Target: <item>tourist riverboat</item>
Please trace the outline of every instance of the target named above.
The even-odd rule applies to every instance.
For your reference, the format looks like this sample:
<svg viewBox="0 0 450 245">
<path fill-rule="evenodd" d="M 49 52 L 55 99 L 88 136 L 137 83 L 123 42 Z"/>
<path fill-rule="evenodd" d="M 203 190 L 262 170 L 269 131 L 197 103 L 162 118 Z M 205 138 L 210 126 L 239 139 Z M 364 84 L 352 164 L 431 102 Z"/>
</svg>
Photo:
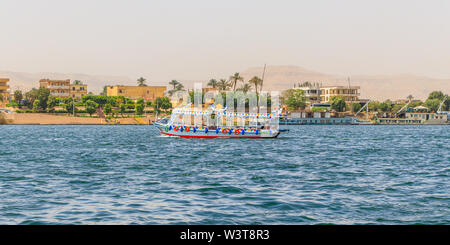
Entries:
<svg viewBox="0 0 450 245">
<path fill-rule="evenodd" d="M 173 110 L 170 118 L 165 118 L 153 122 L 155 127 L 160 131 L 162 135 L 189 138 L 277 138 L 283 130 L 279 129 L 278 119 L 282 116 L 279 111 L 268 113 L 247 113 L 229 112 L 225 109 L 218 109 L 212 106 L 207 109 L 192 108 L 190 104 L 180 108 L 176 108 Z"/>
</svg>

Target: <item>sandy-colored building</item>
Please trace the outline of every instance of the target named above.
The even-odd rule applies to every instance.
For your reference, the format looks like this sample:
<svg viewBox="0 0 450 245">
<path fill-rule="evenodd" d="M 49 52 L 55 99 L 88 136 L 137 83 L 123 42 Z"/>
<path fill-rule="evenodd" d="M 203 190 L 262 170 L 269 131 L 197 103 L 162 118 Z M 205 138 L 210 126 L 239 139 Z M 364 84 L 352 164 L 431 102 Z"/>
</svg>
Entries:
<svg viewBox="0 0 450 245">
<path fill-rule="evenodd" d="M 44 87 L 49 89 L 51 95 L 61 98 L 69 97 L 70 95 L 70 79 L 64 80 L 54 80 L 46 79 L 42 79 L 38 82 L 40 83 L 40 87 Z"/>
<path fill-rule="evenodd" d="M 305 94 L 306 100 L 307 98 L 307 103 L 311 104 L 320 103 L 321 101 L 321 89 L 319 84 L 317 83 L 307 86 L 303 86 L 295 88 L 293 89 L 303 90 Z"/>
<path fill-rule="evenodd" d="M 320 88 L 321 90 L 320 97 L 321 95 L 321 102 L 324 103 L 330 103 L 332 97 L 335 96 L 340 96 L 344 97 L 346 102 L 349 103 L 358 103 L 359 101 L 360 91 L 359 93 L 360 87 L 358 86 L 324 86 Z"/>
<path fill-rule="evenodd" d="M 164 97 L 165 92 L 166 90 L 166 86 L 123 86 L 118 85 L 114 86 L 108 86 L 107 89 L 107 96 L 122 96 L 135 100 L 142 98 L 147 101 L 150 100 L 152 101 L 159 97 Z"/>
<path fill-rule="evenodd" d="M 71 84 L 70 87 L 70 92 L 69 90 L 70 97 L 74 98 L 76 100 L 81 100 L 82 97 L 86 95 L 87 95 L 88 91 L 87 90 L 87 85 L 85 84 Z"/>
<path fill-rule="evenodd" d="M 8 78 L 0 78 L 0 97 L 1 97 L 3 101 L 0 101 L 0 104 L 9 102 L 10 97 L 10 93 L 9 91 L 10 87 L 8 83 L 9 83 L 10 79 Z"/>
</svg>

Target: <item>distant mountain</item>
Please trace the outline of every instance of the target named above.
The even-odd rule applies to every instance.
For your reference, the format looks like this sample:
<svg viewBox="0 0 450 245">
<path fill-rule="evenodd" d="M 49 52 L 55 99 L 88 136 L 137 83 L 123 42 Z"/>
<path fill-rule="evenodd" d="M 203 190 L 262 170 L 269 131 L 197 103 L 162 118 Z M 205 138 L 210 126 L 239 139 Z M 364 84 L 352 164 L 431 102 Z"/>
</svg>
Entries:
<svg viewBox="0 0 450 245">
<path fill-rule="evenodd" d="M 5 77 L 11 79 L 11 90 L 19 89 L 25 91 L 29 90 L 34 87 L 35 88 L 39 88 L 39 80 L 44 78 L 55 79 L 62 79 L 79 80 L 88 85 L 88 91 L 90 92 L 99 93 L 103 90 L 103 86 L 108 85 L 114 85 L 118 84 L 129 85 L 134 85 L 136 84 L 135 80 L 125 76 L 116 76 L 98 75 L 76 74 L 68 73 L 70 74 L 56 73 L 30 73 L 18 72 L 0 71 L 0 77 Z"/>
<path fill-rule="evenodd" d="M 361 98 L 366 98 L 379 100 L 394 99 L 403 99 L 412 94 L 416 99 L 426 99 L 429 93 L 436 90 L 440 90 L 450 95 L 450 79 L 438 79 L 407 74 L 401 74 L 399 75 L 349 75 L 351 85 L 357 85 L 361 86 Z M 11 79 L 11 84 L 12 90 L 18 89 L 25 90 L 40 86 L 38 81 L 43 78 L 80 80 L 89 85 L 87 90 L 96 93 L 102 92 L 104 85 L 136 85 L 136 79 L 124 76 L 93 75 L 81 74 L 45 73 L 31 73 L 0 71 L 0 77 L 6 77 Z M 324 85 L 348 85 L 347 76 L 322 73 L 295 66 L 268 66 L 266 69 L 264 83 L 264 90 L 285 90 L 293 87 L 294 83 L 309 81 L 322 83 Z M 263 67 L 255 67 L 239 72 L 246 82 L 254 76 L 262 77 Z M 187 88 L 192 88 L 195 81 L 179 79 Z M 168 83 L 154 83 L 150 81 L 147 85 L 154 85 L 163 86 Z M 207 80 L 197 80 L 206 86 Z"/>
<path fill-rule="evenodd" d="M 426 99 L 429 93 L 436 90 L 440 90 L 448 94 L 450 93 L 450 79 L 438 79 L 420 76 L 404 74 L 398 75 L 353 75 L 349 76 L 351 85 L 357 85 L 361 86 L 361 97 L 366 98 L 379 100 L 394 99 L 403 99 L 412 94 L 416 99 Z M 282 90 L 290 88 L 296 83 L 308 81 L 313 82 L 318 82 L 324 85 L 348 85 L 347 76 L 328 74 L 313 71 L 297 66 L 268 66 L 265 73 L 264 86 L 264 90 Z M 256 67 L 240 72 L 241 76 L 247 81 L 254 76 L 262 77 L 263 67 Z"/>
</svg>

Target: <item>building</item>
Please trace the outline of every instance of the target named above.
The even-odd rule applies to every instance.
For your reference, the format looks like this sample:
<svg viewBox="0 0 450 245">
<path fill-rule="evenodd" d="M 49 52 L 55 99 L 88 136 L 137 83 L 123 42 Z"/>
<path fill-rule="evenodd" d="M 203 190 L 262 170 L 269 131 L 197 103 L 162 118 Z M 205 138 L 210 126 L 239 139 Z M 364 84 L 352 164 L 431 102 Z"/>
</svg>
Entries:
<svg viewBox="0 0 450 245">
<path fill-rule="evenodd" d="M 10 95 L 9 92 L 9 87 L 8 82 L 9 84 L 9 78 L 0 78 L 0 98 L 2 98 L 3 102 L 8 102 L 9 100 Z M 0 103 L 2 102 L 1 100 Z"/>
<path fill-rule="evenodd" d="M 360 91 L 359 93 L 360 87 L 358 86 L 325 86 L 320 88 L 321 90 L 320 97 L 321 95 L 321 103 L 330 103 L 332 97 L 335 96 L 340 96 L 344 97 L 346 102 L 350 104 L 351 103 L 359 103 L 360 101 L 359 97 L 360 95 Z"/>
<path fill-rule="evenodd" d="M 131 99 L 136 100 L 141 98 L 148 101 L 148 100 L 152 100 L 152 101 L 159 97 L 164 97 L 165 92 L 166 90 L 166 86 L 125 86 L 117 85 L 115 86 L 107 86 L 107 96 L 123 96 Z"/>
<path fill-rule="evenodd" d="M 322 102 L 321 101 L 321 89 L 319 84 L 317 83 L 313 83 L 315 84 L 308 84 L 308 86 L 303 86 L 295 88 L 293 89 L 303 90 L 306 98 L 307 98 L 307 103 L 313 104 Z"/>
<path fill-rule="evenodd" d="M 81 100 L 82 97 L 88 93 L 87 88 L 87 86 L 88 85 L 79 83 L 80 84 L 71 84 L 70 87 L 70 92 L 69 90 L 70 97 L 74 98 L 76 100 Z"/>
<path fill-rule="evenodd" d="M 40 83 L 40 87 L 44 87 L 49 89 L 50 91 L 50 95 L 61 98 L 69 97 L 70 95 L 70 79 L 64 80 L 58 80 L 42 79 L 38 82 Z"/>
<path fill-rule="evenodd" d="M 0 78 L 0 105 L 8 103 L 10 99 L 10 93 L 9 91 L 10 87 L 8 84 L 10 80 L 9 78 Z"/>
</svg>

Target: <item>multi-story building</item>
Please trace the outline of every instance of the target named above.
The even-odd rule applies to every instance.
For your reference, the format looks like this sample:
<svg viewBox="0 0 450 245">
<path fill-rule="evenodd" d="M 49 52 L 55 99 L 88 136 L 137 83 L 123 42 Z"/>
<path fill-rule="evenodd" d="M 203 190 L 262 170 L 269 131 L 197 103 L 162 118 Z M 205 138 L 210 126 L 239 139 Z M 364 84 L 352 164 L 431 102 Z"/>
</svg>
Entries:
<svg viewBox="0 0 450 245">
<path fill-rule="evenodd" d="M 321 101 L 321 89 L 319 84 L 317 83 L 313 83 L 315 84 L 310 84 L 307 86 L 303 86 L 295 88 L 293 89 L 296 89 L 303 90 L 307 99 L 307 102 L 311 104 L 320 103 Z"/>
<path fill-rule="evenodd" d="M 360 91 L 359 93 L 360 87 L 358 86 L 325 86 L 320 88 L 321 90 L 321 95 L 320 93 L 322 103 L 330 103 L 332 97 L 335 96 L 340 96 L 344 97 L 345 101 L 348 103 L 357 103 L 361 101 L 359 101 Z"/>
<path fill-rule="evenodd" d="M 115 86 L 108 86 L 107 89 L 107 96 L 123 96 L 131 99 L 136 100 L 141 98 L 148 101 L 149 100 L 154 100 L 159 97 L 164 97 L 164 95 L 166 90 L 166 86 L 125 86 L 117 85 Z"/>
<path fill-rule="evenodd" d="M 40 83 L 40 87 L 44 87 L 49 89 L 51 95 L 61 98 L 69 97 L 70 95 L 70 79 L 64 80 L 54 80 L 46 79 L 42 79 L 38 82 Z"/>
<path fill-rule="evenodd" d="M 9 91 L 10 87 L 8 84 L 10 80 L 9 78 L 0 78 L 0 98 L 3 100 L 0 100 L 0 104 L 6 104 L 9 100 L 10 96 L 10 92 Z"/>
<path fill-rule="evenodd" d="M 87 89 L 87 85 L 85 84 L 78 83 L 74 83 L 70 85 L 70 92 L 69 90 L 70 97 L 74 98 L 76 100 L 81 100 L 82 97 L 88 93 Z"/>
<path fill-rule="evenodd" d="M 0 78 L 0 106 L 3 106 L 7 104 L 10 100 L 11 95 L 9 93 L 9 87 L 8 82 L 9 84 L 9 78 Z"/>
</svg>

